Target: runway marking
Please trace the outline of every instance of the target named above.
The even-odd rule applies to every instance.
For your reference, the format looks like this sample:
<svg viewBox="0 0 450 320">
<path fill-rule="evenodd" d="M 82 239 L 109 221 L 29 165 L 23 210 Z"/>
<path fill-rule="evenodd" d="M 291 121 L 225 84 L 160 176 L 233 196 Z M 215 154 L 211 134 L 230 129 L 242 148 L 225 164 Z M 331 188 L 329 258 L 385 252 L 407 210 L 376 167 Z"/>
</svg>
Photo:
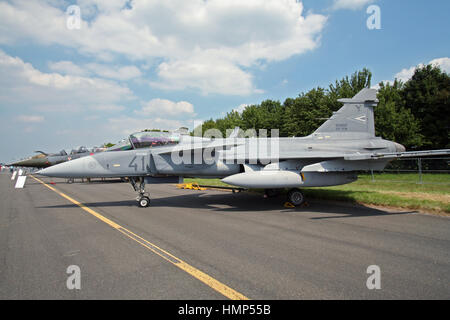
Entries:
<svg viewBox="0 0 450 320">
<path fill-rule="evenodd" d="M 232 300 L 248 300 L 248 298 L 242 294 L 224 284 L 198 269 L 192 266 L 168 252 L 116 223 L 100 214 L 74 199 L 56 189 L 32 175 L 29 175 L 34 179 L 61 196 L 97 218 L 120 232 L 141 245 L 159 256 L 192 276 L 226 297 Z"/>
</svg>

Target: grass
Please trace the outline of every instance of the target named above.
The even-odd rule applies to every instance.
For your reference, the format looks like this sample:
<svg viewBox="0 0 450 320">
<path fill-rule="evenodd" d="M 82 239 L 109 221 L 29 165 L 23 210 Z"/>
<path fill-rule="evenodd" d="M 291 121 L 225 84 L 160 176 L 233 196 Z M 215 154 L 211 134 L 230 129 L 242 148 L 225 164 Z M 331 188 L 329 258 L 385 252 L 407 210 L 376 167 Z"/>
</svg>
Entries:
<svg viewBox="0 0 450 320">
<path fill-rule="evenodd" d="M 364 204 L 395 207 L 438 212 L 450 213 L 450 174 L 424 174 L 422 177 L 422 184 L 419 184 L 419 176 L 416 174 L 376 174 L 373 181 L 372 176 L 363 174 L 359 176 L 358 181 L 351 184 L 336 187 L 308 188 L 303 189 L 307 198 L 343 201 Z M 220 186 L 230 186 L 217 179 L 199 179 L 184 179 L 188 182 L 196 182 L 201 185 Z"/>
</svg>

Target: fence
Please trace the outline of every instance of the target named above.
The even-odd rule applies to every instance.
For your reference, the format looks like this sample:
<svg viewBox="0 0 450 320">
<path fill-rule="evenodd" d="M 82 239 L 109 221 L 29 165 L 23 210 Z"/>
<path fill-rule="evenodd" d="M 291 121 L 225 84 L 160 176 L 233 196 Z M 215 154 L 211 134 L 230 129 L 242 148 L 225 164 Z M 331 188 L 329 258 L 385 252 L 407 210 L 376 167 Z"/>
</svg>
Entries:
<svg viewBox="0 0 450 320">
<path fill-rule="evenodd" d="M 450 184 L 450 157 L 441 157 L 439 158 L 421 158 L 399 159 L 392 162 L 380 173 L 391 174 L 417 174 L 417 183 L 421 184 L 425 183 L 436 184 Z M 436 179 L 432 179 L 432 182 L 424 181 L 424 176 L 429 174 L 436 175 L 441 175 L 442 179 L 438 179 L 439 181 L 435 181 Z M 372 181 L 376 181 L 374 172 L 371 171 Z M 394 179 L 391 181 L 398 181 Z"/>
</svg>

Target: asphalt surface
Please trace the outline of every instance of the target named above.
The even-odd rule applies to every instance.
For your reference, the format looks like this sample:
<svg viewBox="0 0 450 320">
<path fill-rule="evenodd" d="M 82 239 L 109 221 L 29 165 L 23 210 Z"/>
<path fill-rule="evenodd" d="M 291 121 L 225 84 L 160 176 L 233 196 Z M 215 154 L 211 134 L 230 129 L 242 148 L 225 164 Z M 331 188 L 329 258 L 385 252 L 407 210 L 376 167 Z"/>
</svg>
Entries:
<svg viewBox="0 0 450 320">
<path fill-rule="evenodd" d="M 450 219 L 407 212 L 388 212 L 369 208 L 313 202 L 306 208 L 284 209 L 282 198 L 263 199 L 259 194 L 181 190 L 172 185 L 147 186 L 153 200 L 150 208 L 138 208 L 132 187 L 125 183 L 82 183 L 66 184 L 63 180 L 38 177 L 58 191 L 78 201 L 102 217 L 112 221 L 239 293 L 252 299 L 450 299 Z M 225 299 L 224 294 L 155 253 L 29 176 L 24 189 L 15 189 L 9 174 L 3 172 L 0 176 L 0 299 Z M 69 290 L 65 284 L 69 276 L 66 272 L 69 265 L 78 265 L 81 271 L 81 290 Z M 370 275 L 366 272 L 369 265 L 378 265 L 381 271 L 381 290 L 367 290 L 366 281 Z"/>
</svg>

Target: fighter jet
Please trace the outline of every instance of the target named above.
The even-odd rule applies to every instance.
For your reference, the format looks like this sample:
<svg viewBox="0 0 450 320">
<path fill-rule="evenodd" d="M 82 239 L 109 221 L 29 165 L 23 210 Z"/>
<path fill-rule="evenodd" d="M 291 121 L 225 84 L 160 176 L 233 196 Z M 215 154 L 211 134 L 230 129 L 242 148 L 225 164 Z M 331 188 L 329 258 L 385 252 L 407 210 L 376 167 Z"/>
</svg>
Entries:
<svg viewBox="0 0 450 320">
<path fill-rule="evenodd" d="M 166 144 L 168 139 L 171 139 L 177 135 L 178 131 L 174 131 L 174 133 L 165 132 L 161 133 L 157 132 L 152 132 L 151 137 L 147 138 L 147 135 L 138 132 L 131 135 L 131 139 L 124 139 L 110 148 L 99 147 L 101 148 L 96 147 L 89 149 L 83 146 L 75 148 L 68 155 L 64 149 L 58 153 L 49 154 L 42 151 L 36 151 L 37 155 L 9 164 L 9 166 L 39 168 L 46 168 L 57 164 L 102 152 L 121 151 Z M 135 136 L 135 135 L 139 136 L 139 142 Z"/>
<path fill-rule="evenodd" d="M 21 167 L 40 168 L 44 168 L 48 167 L 52 165 L 49 160 L 48 158 L 51 157 L 53 158 L 67 156 L 67 153 L 63 150 L 58 153 L 49 154 L 41 151 L 34 151 L 39 154 L 34 156 L 21 160 L 9 164 L 9 166 Z M 60 162 L 56 162 L 52 164 L 56 164 Z"/>
<path fill-rule="evenodd" d="M 184 177 L 198 177 L 221 178 L 223 182 L 239 187 L 271 190 L 289 188 L 288 201 L 297 207 L 305 201 L 304 195 L 299 188 L 333 186 L 351 183 L 357 180 L 357 171 L 383 170 L 388 163 L 398 158 L 444 155 L 450 154 L 450 150 L 437 150 L 417 152 L 406 152 L 405 147 L 395 142 L 385 140 L 375 136 L 374 109 L 378 103 L 376 89 L 364 89 L 351 99 L 340 99 L 344 106 L 330 118 L 312 134 L 306 137 L 282 138 L 239 138 L 233 133 L 231 138 L 210 138 L 194 137 L 184 134 L 173 136 L 169 133 L 141 133 L 129 137 L 129 144 L 135 148 L 128 151 L 96 154 L 41 170 L 37 173 L 45 176 L 71 178 L 82 177 L 127 177 L 138 194 L 137 200 L 140 207 L 148 207 L 151 200 L 145 190 L 145 183 L 167 182 L 169 177 L 174 177 L 173 182 Z"/>
<path fill-rule="evenodd" d="M 58 153 L 49 154 L 42 151 L 35 151 L 37 155 L 9 164 L 8 166 L 22 167 L 37 168 L 46 168 L 60 163 L 90 155 L 106 150 L 106 148 L 98 148 L 88 149 L 82 146 L 72 150 L 69 155 L 64 149 Z"/>
</svg>

